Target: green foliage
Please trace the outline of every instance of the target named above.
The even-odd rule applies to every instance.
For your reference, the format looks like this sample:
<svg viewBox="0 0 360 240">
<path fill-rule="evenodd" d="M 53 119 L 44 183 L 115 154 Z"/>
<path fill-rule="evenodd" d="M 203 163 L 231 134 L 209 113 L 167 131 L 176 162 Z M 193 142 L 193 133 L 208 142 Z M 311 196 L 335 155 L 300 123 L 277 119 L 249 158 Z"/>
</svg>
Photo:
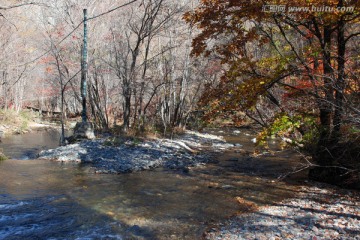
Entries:
<svg viewBox="0 0 360 240">
<path fill-rule="evenodd" d="M 27 130 L 29 126 L 29 124 L 28 120 L 26 120 L 24 119 L 21 124 L 20 128 L 18 129 L 22 132 L 23 132 Z"/>
<path fill-rule="evenodd" d="M 113 136 L 115 137 L 111 137 L 104 141 L 103 145 L 106 146 L 112 147 L 116 147 L 120 146 L 124 144 L 130 146 L 136 146 L 142 142 L 142 139 L 136 137 L 128 136 Z"/>
<path fill-rule="evenodd" d="M 319 136 L 318 125 L 315 117 L 309 115 L 303 114 L 298 115 L 290 116 L 285 113 L 280 113 L 275 117 L 273 121 L 268 127 L 263 129 L 263 131 L 258 134 L 257 138 L 257 142 L 259 146 L 267 147 L 267 138 L 276 136 L 280 137 L 283 141 L 283 145 L 289 145 L 296 146 L 304 148 L 308 148 L 309 146 L 313 146 Z"/>
<path fill-rule="evenodd" d="M 360 134 L 360 128 L 358 128 L 355 126 L 350 126 L 349 130 L 348 128 L 349 133 L 354 134 Z"/>
<path fill-rule="evenodd" d="M 3 161 L 8 159 L 8 157 L 7 156 L 3 154 L 2 149 L 0 149 L 0 161 Z"/>
<path fill-rule="evenodd" d="M 34 119 L 34 114 L 32 112 L 24 110 L 23 110 L 19 112 L 19 116 L 24 120 L 30 121 Z"/>
</svg>

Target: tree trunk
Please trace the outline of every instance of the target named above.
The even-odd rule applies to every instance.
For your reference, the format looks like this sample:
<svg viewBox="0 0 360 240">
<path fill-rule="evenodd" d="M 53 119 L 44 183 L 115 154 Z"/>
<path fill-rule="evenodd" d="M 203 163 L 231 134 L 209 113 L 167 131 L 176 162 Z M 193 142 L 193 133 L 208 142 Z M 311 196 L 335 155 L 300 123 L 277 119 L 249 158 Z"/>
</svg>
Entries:
<svg viewBox="0 0 360 240">
<path fill-rule="evenodd" d="M 321 101 L 320 106 L 320 120 L 322 129 L 322 133 L 320 141 L 325 143 L 328 139 L 331 131 L 331 118 L 333 98 L 333 92 L 332 81 L 334 76 L 334 72 L 331 63 L 331 55 L 330 51 L 331 45 L 331 26 L 325 26 L 324 31 L 323 62 L 323 79 L 325 98 Z"/>
<path fill-rule="evenodd" d="M 126 132 L 128 131 L 130 124 L 131 106 L 131 92 L 130 85 L 129 87 L 127 83 L 124 87 L 124 91 L 123 96 L 124 94 L 123 112 L 123 131 Z"/>
<path fill-rule="evenodd" d="M 318 144 L 317 154 L 321 155 L 324 150 L 325 150 L 329 143 L 330 136 L 331 130 L 331 115 L 334 101 L 332 81 L 334 76 L 334 71 L 331 65 L 331 55 L 330 51 L 331 45 L 331 35 L 332 31 L 330 26 L 324 26 L 323 51 L 323 76 L 324 92 L 325 96 L 324 99 L 320 99 L 319 105 L 321 130 L 320 136 Z M 326 161 L 327 157 L 319 157 L 319 164 L 327 165 Z"/>
<path fill-rule="evenodd" d="M 331 65 L 331 35 L 332 31 L 330 26 L 324 26 L 323 41 L 322 52 L 323 50 L 323 85 L 325 98 L 319 100 L 320 120 L 321 127 L 321 131 L 317 147 L 316 153 L 317 157 L 316 161 L 321 165 L 328 165 L 331 155 L 327 150 L 330 142 L 331 124 L 331 117 L 333 106 L 334 99 L 333 98 L 333 87 L 334 71 Z"/>
<path fill-rule="evenodd" d="M 334 126 L 332 134 L 332 138 L 334 142 L 338 142 L 340 135 L 340 130 L 342 121 L 343 111 L 343 105 L 344 97 L 343 93 L 345 86 L 345 61 L 346 41 L 344 35 L 344 22 L 342 18 L 338 23 L 338 50 L 338 60 L 337 58 L 338 66 L 338 74 L 336 83 L 335 88 L 335 110 L 333 120 L 333 124 Z"/>
</svg>

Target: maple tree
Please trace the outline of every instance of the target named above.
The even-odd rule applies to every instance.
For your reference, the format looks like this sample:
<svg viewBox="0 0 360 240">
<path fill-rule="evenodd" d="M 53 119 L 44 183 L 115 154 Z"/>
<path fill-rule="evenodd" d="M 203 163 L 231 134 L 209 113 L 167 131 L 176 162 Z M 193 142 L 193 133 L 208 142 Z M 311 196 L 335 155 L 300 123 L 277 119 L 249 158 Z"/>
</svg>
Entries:
<svg viewBox="0 0 360 240">
<path fill-rule="evenodd" d="M 207 111 L 209 116 L 237 111 L 261 113 L 256 121 L 267 127 L 269 121 L 278 124 L 281 119 L 291 119 L 295 116 L 305 117 L 312 116 L 318 120 L 320 129 L 316 149 L 318 164 L 327 165 L 333 163 L 328 154 L 324 154 L 330 146 L 336 145 L 341 140 L 341 128 L 345 121 L 358 127 L 359 111 L 358 102 L 350 100 L 359 88 L 358 75 L 351 70 L 358 62 L 357 53 L 350 50 L 352 45 L 359 39 L 359 9 L 360 5 L 358 1 L 333 0 L 261 1 L 231 0 L 201 0 L 198 8 L 183 15 L 186 21 L 200 30 L 199 34 L 193 39 L 192 55 L 197 56 L 211 56 L 220 60 L 226 70 L 218 84 L 205 92 L 202 99 L 202 105 Z M 264 119 L 259 108 L 265 105 L 272 110 L 271 118 Z M 333 10 L 324 11 L 324 5 Z M 300 124 L 296 128 L 300 130 L 305 127 Z M 269 7 L 278 8 L 269 12 Z M 283 118 L 284 114 L 290 118 Z"/>
</svg>

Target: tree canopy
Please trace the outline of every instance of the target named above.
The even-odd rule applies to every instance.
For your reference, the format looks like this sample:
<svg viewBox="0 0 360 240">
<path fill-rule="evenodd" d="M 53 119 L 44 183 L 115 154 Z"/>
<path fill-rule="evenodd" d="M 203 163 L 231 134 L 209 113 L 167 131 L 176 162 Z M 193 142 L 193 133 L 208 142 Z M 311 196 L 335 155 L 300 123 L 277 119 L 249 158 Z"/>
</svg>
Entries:
<svg viewBox="0 0 360 240">
<path fill-rule="evenodd" d="M 202 0 L 196 9 L 183 15 L 187 22 L 198 29 L 199 33 L 194 39 L 192 53 L 195 56 L 205 55 L 217 59 L 223 64 L 223 75 L 218 84 L 210 86 L 203 96 L 202 105 L 207 111 L 209 116 L 232 113 L 237 110 L 245 112 L 258 122 L 269 129 L 264 135 L 297 131 L 302 137 L 310 132 L 309 124 L 318 129 L 317 144 L 317 152 L 339 142 L 342 128 L 359 127 L 359 82 L 358 75 L 359 53 L 358 48 L 360 29 L 359 25 L 360 15 L 358 1 L 333 0 L 263 1 L 229 0 Z"/>
</svg>

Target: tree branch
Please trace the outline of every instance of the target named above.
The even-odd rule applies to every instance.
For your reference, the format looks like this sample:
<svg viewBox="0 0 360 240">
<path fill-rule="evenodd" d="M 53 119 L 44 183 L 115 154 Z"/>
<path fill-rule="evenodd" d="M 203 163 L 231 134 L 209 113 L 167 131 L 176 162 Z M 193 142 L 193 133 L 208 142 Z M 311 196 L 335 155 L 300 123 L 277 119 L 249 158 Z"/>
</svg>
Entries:
<svg viewBox="0 0 360 240">
<path fill-rule="evenodd" d="M 356 33 L 351 34 L 345 39 L 345 43 L 347 43 L 352 37 L 359 36 L 360 34 L 360 32 L 358 32 Z"/>
<path fill-rule="evenodd" d="M 0 10 L 6 10 L 20 7 L 30 5 L 43 5 L 45 4 L 34 2 L 30 2 L 26 3 L 23 3 L 15 5 L 7 6 L 0 6 Z M 1 13 L 0 16 L 3 16 Z"/>
</svg>

